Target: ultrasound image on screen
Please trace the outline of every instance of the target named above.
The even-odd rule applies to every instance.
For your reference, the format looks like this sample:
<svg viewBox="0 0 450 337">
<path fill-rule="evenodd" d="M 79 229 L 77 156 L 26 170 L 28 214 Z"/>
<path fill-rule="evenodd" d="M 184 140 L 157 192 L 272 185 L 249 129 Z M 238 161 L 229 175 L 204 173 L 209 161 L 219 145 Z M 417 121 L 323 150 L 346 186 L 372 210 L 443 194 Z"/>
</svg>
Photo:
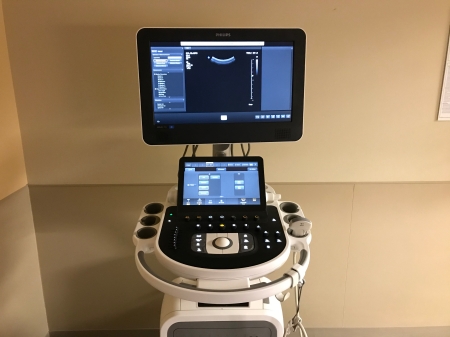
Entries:
<svg viewBox="0 0 450 337">
<path fill-rule="evenodd" d="M 196 49 L 186 50 L 185 54 L 186 66 L 185 77 L 187 102 L 186 111 L 206 112 L 261 111 L 261 50 L 253 48 L 243 49 L 214 49 Z"/>
</svg>

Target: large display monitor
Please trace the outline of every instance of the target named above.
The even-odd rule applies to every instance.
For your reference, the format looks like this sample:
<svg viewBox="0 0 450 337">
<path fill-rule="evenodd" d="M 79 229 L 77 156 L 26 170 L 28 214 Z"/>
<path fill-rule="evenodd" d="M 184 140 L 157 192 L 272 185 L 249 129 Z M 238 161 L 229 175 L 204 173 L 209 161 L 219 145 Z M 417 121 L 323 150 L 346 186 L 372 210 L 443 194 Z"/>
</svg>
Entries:
<svg viewBox="0 0 450 337">
<path fill-rule="evenodd" d="M 301 138 L 303 126 L 304 84 L 306 36 L 302 29 L 227 29 L 143 28 L 137 32 L 137 44 L 143 137 L 146 143 L 152 145 L 177 144 L 217 144 L 294 141 Z"/>
</svg>

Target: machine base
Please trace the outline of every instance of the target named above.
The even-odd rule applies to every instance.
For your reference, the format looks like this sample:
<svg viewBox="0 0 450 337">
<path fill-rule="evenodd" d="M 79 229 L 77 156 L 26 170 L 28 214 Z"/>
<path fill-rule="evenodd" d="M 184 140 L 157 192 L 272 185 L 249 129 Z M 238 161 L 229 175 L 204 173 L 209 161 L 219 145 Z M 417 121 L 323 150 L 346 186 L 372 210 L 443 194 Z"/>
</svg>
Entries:
<svg viewBox="0 0 450 337">
<path fill-rule="evenodd" d="M 229 304 L 223 305 L 200 303 L 183 300 L 166 294 L 162 304 L 160 322 L 160 337 L 225 337 L 282 337 L 284 333 L 284 328 L 282 310 L 280 302 L 273 296 L 269 298 L 259 300 L 246 303 Z"/>
<path fill-rule="evenodd" d="M 169 327 L 168 334 L 163 336 L 172 337 L 252 337 L 272 337 L 277 336 L 275 327 L 271 323 L 263 321 L 213 321 L 209 322 L 178 322 Z"/>
</svg>

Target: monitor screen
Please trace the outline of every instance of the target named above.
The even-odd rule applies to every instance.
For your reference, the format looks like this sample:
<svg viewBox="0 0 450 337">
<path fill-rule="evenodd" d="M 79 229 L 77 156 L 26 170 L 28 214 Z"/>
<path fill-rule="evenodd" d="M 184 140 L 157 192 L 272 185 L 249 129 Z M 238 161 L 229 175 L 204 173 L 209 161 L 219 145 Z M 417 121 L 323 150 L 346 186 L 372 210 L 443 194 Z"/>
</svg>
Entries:
<svg viewBox="0 0 450 337">
<path fill-rule="evenodd" d="M 201 210 L 218 209 L 222 210 L 229 206 L 235 209 L 240 207 L 245 208 L 247 207 L 264 209 L 266 204 L 265 197 L 263 161 L 261 157 L 185 157 L 180 159 L 178 191 L 178 205 L 192 211 L 196 210 Z"/>
<path fill-rule="evenodd" d="M 208 29 L 142 28 L 137 35 L 138 57 L 143 134 L 145 142 L 149 144 L 189 144 L 288 141 L 297 140 L 302 136 L 305 50 L 305 33 L 299 29 Z"/>
</svg>

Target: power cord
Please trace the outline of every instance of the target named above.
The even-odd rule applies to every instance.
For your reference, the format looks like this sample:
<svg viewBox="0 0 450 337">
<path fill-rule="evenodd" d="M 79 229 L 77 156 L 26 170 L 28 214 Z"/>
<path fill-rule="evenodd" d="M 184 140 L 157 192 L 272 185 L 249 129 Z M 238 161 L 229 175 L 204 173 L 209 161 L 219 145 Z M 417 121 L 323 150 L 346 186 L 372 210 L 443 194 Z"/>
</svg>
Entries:
<svg viewBox="0 0 450 337">
<path fill-rule="evenodd" d="M 305 329 L 302 323 L 302 320 L 300 316 L 300 302 L 302 289 L 305 282 L 303 279 L 295 287 L 294 291 L 296 296 L 295 295 L 296 313 L 287 324 L 285 331 L 284 336 L 285 337 L 294 332 L 298 330 L 300 337 L 308 337 Z M 295 252 L 293 258 L 295 264 L 297 260 L 297 252 Z"/>
</svg>

